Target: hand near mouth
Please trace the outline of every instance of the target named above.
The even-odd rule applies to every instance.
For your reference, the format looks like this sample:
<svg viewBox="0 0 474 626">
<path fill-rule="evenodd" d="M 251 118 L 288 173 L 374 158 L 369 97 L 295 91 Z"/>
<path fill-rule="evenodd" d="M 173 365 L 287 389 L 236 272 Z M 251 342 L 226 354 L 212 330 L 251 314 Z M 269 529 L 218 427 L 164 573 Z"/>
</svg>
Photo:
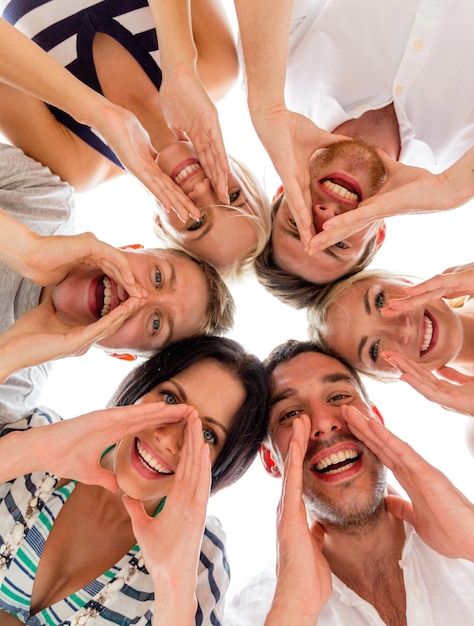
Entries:
<svg viewBox="0 0 474 626">
<path fill-rule="evenodd" d="M 404 381 L 429 400 L 438 404 L 446 409 L 466 415 L 474 418 L 474 377 L 463 374 L 452 368 L 445 366 L 435 371 L 438 377 L 427 369 L 397 353 L 385 352 L 381 355 L 401 371 L 400 380 Z"/>
<path fill-rule="evenodd" d="M 86 484 L 99 485 L 114 492 L 118 491 L 117 482 L 113 473 L 101 467 L 100 462 L 101 456 L 105 449 L 112 446 L 125 437 L 166 423 L 179 422 L 196 411 L 187 405 L 168 405 L 162 402 L 118 407 L 96 411 L 43 426 L 22 431 L 12 432 L 0 439 L 0 458 L 8 459 L 8 463 L 0 464 L 0 480 L 4 482 L 18 476 L 37 471 L 46 471 L 65 478 L 74 479 Z"/>
<path fill-rule="evenodd" d="M 467 295 L 474 295 L 474 264 L 465 264 L 465 265 L 448 268 L 444 272 L 418 284 L 406 288 L 407 296 L 404 298 L 390 299 L 389 306 L 381 310 L 384 316 L 389 317 L 392 315 L 396 315 L 401 311 L 407 311 L 415 309 L 431 301 L 441 298 L 452 298 L 463 297 Z"/>
<path fill-rule="evenodd" d="M 203 440 L 201 421 L 194 410 L 188 417 L 184 433 L 184 442 L 172 486 L 163 509 L 155 518 L 148 515 L 142 503 L 124 495 L 124 503 L 131 518 L 135 536 L 142 550 L 146 566 L 153 580 L 155 590 L 164 596 L 156 608 L 153 622 L 154 626 L 165 625 L 173 623 L 186 624 L 194 623 L 196 604 L 197 569 L 206 519 L 206 509 L 209 497 L 211 477 L 209 447 Z"/>
<path fill-rule="evenodd" d="M 302 498 L 303 462 L 309 438 L 310 426 L 309 418 L 303 415 L 293 421 L 293 432 L 285 462 L 281 499 L 278 508 L 278 526 L 277 530 L 278 548 L 277 585 L 271 609 L 265 622 L 265 626 L 284 623 L 315 624 L 321 608 L 330 597 L 332 586 L 331 571 L 328 563 L 322 552 L 324 537 L 324 531 L 321 525 L 314 523 L 310 528 L 308 524 L 305 505 Z"/>
<path fill-rule="evenodd" d="M 42 303 L 22 316 L 5 332 L 0 337 L 0 382 L 16 371 L 52 360 L 69 356 L 78 356 L 83 354 L 97 341 L 115 333 L 140 305 L 140 300 L 133 298 L 128 298 L 125 302 L 97 321 L 85 326 L 74 326 L 66 324 L 58 316 L 51 301 L 47 300 Z"/>
<path fill-rule="evenodd" d="M 386 496 L 386 507 L 393 515 L 412 524 L 421 538 L 434 550 L 450 558 L 465 558 L 474 561 L 474 542 L 472 530 L 474 526 L 474 506 L 442 473 L 427 462 L 407 444 L 393 434 L 375 418 L 366 418 L 353 407 L 346 407 L 345 418 L 353 434 L 367 445 L 392 472 L 410 498 L 411 503 L 395 495 Z"/>
</svg>

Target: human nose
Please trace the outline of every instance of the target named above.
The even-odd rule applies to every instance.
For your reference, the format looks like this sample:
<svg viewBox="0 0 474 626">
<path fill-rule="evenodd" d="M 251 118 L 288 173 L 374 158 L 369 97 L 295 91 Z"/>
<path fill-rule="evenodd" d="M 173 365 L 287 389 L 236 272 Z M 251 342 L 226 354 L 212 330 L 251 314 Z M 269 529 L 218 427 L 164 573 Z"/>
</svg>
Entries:
<svg viewBox="0 0 474 626">
<path fill-rule="evenodd" d="M 196 206 L 198 208 L 202 208 L 210 204 L 216 204 L 218 201 L 217 197 L 208 178 L 204 178 L 203 180 L 197 182 L 189 193 L 188 196 Z"/>
<path fill-rule="evenodd" d="M 160 446 L 172 454 L 176 454 L 181 450 L 184 438 L 184 431 L 186 420 L 183 419 L 178 422 L 161 425 L 155 429 L 154 434 L 155 438 L 159 441 Z"/>
<path fill-rule="evenodd" d="M 328 407 L 325 405 L 320 404 L 313 407 L 310 415 L 311 423 L 311 433 L 310 437 L 314 439 L 321 439 L 334 433 L 342 429 L 345 422 L 340 414 L 340 410 L 339 407 Z"/>
<path fill-rule="evenodd" d="M 407 314 L 401 314 L 396 318 L 389 318 L 386 323 L 389 329 L 388 334 L 397 344 L 404 346 L 408 345 L 412 337 L 413 326 L 409 317 Z"/>
<path fill-rule="evenodd" d="M 317 234 L 323 230 L 323 224 L 330 219 L 344 212 L 344 208 L 339 204 L 331 201 L 323 204 L 319 203 L 313 205 L 313 221 Z"/>
</svg>

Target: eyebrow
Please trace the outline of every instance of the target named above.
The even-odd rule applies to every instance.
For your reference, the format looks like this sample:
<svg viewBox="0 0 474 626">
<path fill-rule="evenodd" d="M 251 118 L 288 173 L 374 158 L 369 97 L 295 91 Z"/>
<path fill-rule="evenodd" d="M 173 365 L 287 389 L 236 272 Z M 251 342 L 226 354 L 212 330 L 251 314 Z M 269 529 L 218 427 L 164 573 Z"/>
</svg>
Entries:
<svg viewBox="0 0 474 626">
<path fill-rule="evenodd" d="M 367 342 L 368 338 L 365 334 L 361 339 L 359 343 L 357 353 L 359 361 L 362 362 L 362 352 Z M 372 312 L 371 309 L 368 295 L 369 289 L 368 287 L 364 293 L 363 298 L 363 302 L 366 313 L 370 316 Z"/>
<path fill-rule="evenodd" d="M 207 222 L 201 230 L 200 229 L 199 235 L 192 239 L 192 241 L 198 241 L 207 235 L 214 225 L 214 222 L 210 221 L 212 222 L 207 221 Z"/>
<path fill-rule="evenodd" d="M 348 373 L 336 372 L 327 374 L 320 378 L 320 382 L 323 384 L 330 384 L 340 382 L 347 382 L 357 387 L 358 387 L 356 380 Z M 271 399 L 270 406 L 271 407 L 288 398 L 294 396 L 298 394 L 298 390 L 292 387 L 288 387 L 277 394 Z"/>
<path fill-rule="evenodd" d="M 205 420 L 217 426 L 224 432 L 227 437 L 228 431 L 226 427 L 217 420 L 209 416 L 204 417 L 200 418 L 202 422 Z M 188 404 L 188 398 L 186 393 L 183 387 L 174 379 L 170 379 L 179 391 L 183 400 Z"/>
<path fill-rule="evenodd" d="M 160 339 L 161 344 L 164 345 L 168 343 L 171 339 L 173 335 L 175 326 L 174 322 L 174 318 L 167 316 L 166 319 L 168 323 L 168 330 L 165 336 L 162 335 Z M 169 272 L 169 283 L 171 292 L 176 290 L 176 272 L 174 267 L 169 259 L 165 259 L 168 266 Z"/>
</svg>

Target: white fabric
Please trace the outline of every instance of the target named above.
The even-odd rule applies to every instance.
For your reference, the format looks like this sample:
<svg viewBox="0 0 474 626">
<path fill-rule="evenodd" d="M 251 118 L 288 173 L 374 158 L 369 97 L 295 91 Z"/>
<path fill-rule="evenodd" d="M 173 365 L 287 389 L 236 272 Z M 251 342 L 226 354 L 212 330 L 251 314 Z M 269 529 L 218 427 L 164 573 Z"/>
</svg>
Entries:
<svg viewBox="0 0 474 626">
<path fill-rule="evenodd" d="M 429 548 L 419 537 L 410 525 L 405 524 L 406 538 L 400 563 L 403 573 L 406 592 L 406 612 L 407 626 L 445 626 L 474 624 L 474 604 L 472 600 L 472 591 L 474 584 L 474 563 L 461 559 L 448 559 Z M 251 580 L 246 587 L 227 598 L 226 603 L 225 626 L 258 626 L 263 625 L 273 597 L 275 583 L 274 568 L 268 568 Z M 323 607 L 318 622 L 318 626 L 385 626 L 376 610 L 333 575 L 333 590 L 329 602 Z"/>
<path fill-rule="evenodd" d="M 74 202 L 73 189 L 47 168 L 27 156 L 20 150 L 9 145 L 0 144 L 0 208 L 42 235 L 67 234 L 73 232 L 74 210 Z M 24 369 L 10 376 L 0 387 L 0 425 L 28 415 L 37 404 L 43 387 L 47 379 L 48 363 L 38 366 Z M 4 332 L 24 313 L 38 305 L 41 292 L 41 287 L 24 278 L 0 262 L 0 333 Z"/>
<path fill-rule="evenodd" d="M 436 172 L 444 170 L 464 154 L 474 143 L 474 38 L 472 32 L 474 21 L 474 1 L 466 0 L 367 0 L 354 4 L 353 0 L 294 0 L 286 91 L 287 107 L 306 115 L 322 128 L 330 131 L 346 120 L 359 117 L 368 110 L 376 110 L 393 102 L 400 127 L 402 149 L 400 161 Z"/>
</svg>

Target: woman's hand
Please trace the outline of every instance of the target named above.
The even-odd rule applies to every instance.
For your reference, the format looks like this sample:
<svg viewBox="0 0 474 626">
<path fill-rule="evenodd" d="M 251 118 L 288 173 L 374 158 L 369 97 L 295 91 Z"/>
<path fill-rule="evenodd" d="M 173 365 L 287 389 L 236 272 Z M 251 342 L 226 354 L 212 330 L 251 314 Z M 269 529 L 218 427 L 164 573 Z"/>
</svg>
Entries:
<svg viewBox="0 0 474 626">
<path fill-rule="evenodd" d="M 407 297 L 388 300 L 388 305 L 382 309 L 382 314 L 386 317 L 397 315 L 401 312 L 413 310 L 431 301 L 441 298 L 454 298 L 469 295 L 474 295 L 474 265 L 473 263 L 449 268 L 442 273 L 416 285 L 406 287 Z"/>
<path fill-rule="evenodd" d="M 206 518 L 206 509 L 210 491 L 211 473 L 209 446 L 203 441 L 202 424 L 194 410 L 189 415 L 185 429 L 184 442 L 173 484 L 163 509 L 157 517 L 150 517 L 146 512 L 142 503 L 124 495 L 124 503 L 131 517 L 135 536 L 142 551 L 146 566 L 162 599 L 156 607 L 153 622 L 154 626 L 167 626 L 173 622 L 181 625 L 194 624 L 197 603 L 196 598 L 197 571 Z"/>
<path fill-rule="evenodd" d="M 210 180 L 221 202 L 225 204 L 229 203 L 227 180 L 227 175 L 230 169 L 224 145 L 217 112 L 197 74 L 193 74 L 181 70 L 174 72 L 171 77 L 164 76 L 160 92 L 160 97 L 163 113 L 169 126 L 179 139 L 187 139 L 191 141 L 198 154 L 200 162 L 206 175 Z"/>
<path fill-rule="evenodd" d="M 114 475 L 100 466 L 100 458 L 105 449 L 125 437 L 162 424 L 178 422 L 188 417 L 194 409 L 186 405 L 168 405 L 161 402 L 139 404 L 96 411 L 74 418 L 24 431 L 11 432 L 0 439 L 0 481 L 4 482 L 18 476 L 35 471 L 47 471 L 65 478 L 75 479 L 86 484 L 95 484 L 100 485 L 112 491 L 118 491 L 118 486 Z"/>
<path fill-rule="evenodd" d="M 344 410 L 344 417 L 354 435 L 364 443 L 393 473 L 412 501 L 410 503 L 395 495 L 386 496 L 386 508 L 395 516 L 412 524 L 420 537 L 433 549 L 450 558 L 462 558 L 474 560 L 474 539 L 472 530 L 474 526 L 474 506 L 442 473 L 427 462 L 408 445 L 393 434 L 375 418 L 366 418 L 354 407 L 346 406 Z"/>
<path fill-rule="evenodd" d="M 199 219 L 199 211 L 178 185 L 167 175 L 163 172 L 156 162 L 157 153 L 151 144 L 149 135 L 133 113 L 107 101 L 106 100 L 93 125 L 101 134 L 107 143 L 117 155 L 125 169 L 135 176 L 159 200 L 167 212 L 174 211 L 183 221 L 187 221 L 190 215 Z"/>
<path fill-rule="evenodd" d="M 439 378 L 422 366 L 406 358 L 400 354 L 388 351 L 384 351 L 381 356 L 394 365 L 402 372 L 400 379 L 408 384 L 429 400 L 438 404 L 447 409 L 469 416 L 474 418 L 474 377 L 465 375 L 449 367 L 445 366 L 435 371 Z"/>
<path fill-rule="evenodd" d="M 80 326 L 68 325 L 59 318 L 51 301 L 45 301 L 19 318 L 11 327 L 0 336 L 0 382 L 18 370 L 56 359 L 84 354 L 92 345 L 106 336 L 115 334 L 123 324 L 141 304 L 137 298 L 129 298 L 105 316 L 86 326 Z"/>
<path fill-rule="evenodd" d="M 285 624 L 315 625 L 321 608 L 330 597 L 332 586 L 330 566 L 322 553 L 324 538 L 324 529 L 315 521 L 309 529 L 306 513 L 306 509 L 302 498 L 303 478 L 303 463 L 310 432 L 310 424 L 308 416 L 302 416 L 293 421 L 293 432 L 285 462 L 281 499 L 278 507 L 277 524 L 278 553 L 276 590 L 272 606 L 265 622 L 266 626 Z"/>
</svg>

